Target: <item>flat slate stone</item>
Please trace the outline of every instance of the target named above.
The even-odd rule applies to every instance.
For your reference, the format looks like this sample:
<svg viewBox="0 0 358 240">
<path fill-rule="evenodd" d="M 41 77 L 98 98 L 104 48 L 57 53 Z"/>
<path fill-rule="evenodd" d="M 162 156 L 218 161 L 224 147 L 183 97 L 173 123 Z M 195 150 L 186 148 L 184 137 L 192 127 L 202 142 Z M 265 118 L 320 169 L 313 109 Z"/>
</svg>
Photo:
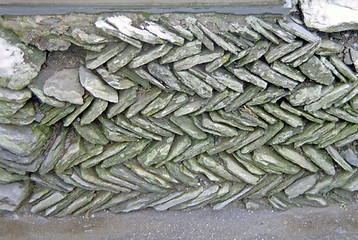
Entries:
<svg viewBox="0 0 358 240">
<path fill-rule="evenodd" d="M 19 91 L 9 89 L 7 88 L 0 87 L 0 101 L 15 102 L 21 102 L 26 101 L 31 98 L 32 94 L 30 90 L 26 89 L 18 90 Z"/>
<path fill-rule="evenodd" d="M 82 97 L 84 93 L 84 90 L 79 81 L 79 74 L 78 69 L 64 69 L 57 72 L 49 78 L 46 81 L 43 87 L 44 92 L 47 96 L 54 97 L 61 101 L 66 101 L 71 103 L 80 105 L 84 103 Z"/>
<path fill-rule="evenodd" d="M 118 95 L 117 91 L 105 83 L 96 75 L 89 70 L 82 66 L 79 69 L 79 73 L 80 81 L 81 85 L 87 90 L 95 97 L 111 102 L 116 103 L 118 102 Z"/>
<path fill-rule="evenodd" d="M 49 137 L 50 129 L 45 126 L 41 126 L 36 124 L 32 124 L 25 126 L 19 126 L 8 124 L 0 124 L 0 147 L 8 151 L 20 156 L 27 156 L 31 154 L 36 148 L 43 145 Z"/>
<path fill-rule="evenodd" d="M 315 56 L 312 56 L 309 60 L 299 66 L 300 70 L 304 74 L 309 78 L 317 82 L 325 85 L 329 85 L 333 83 L 334 79 L 334 77 L 330 70 Z"/>
<path fill-rule="evenodd" d="M 19 206 L 26 198 L 28 195 L 30 189 L 29 188 L 29 182 L 13 182 L 15 183 L 4 184 L 0 184 L 0 212 L 3 211 L 10 211 L 12 212 L 16 210 Z"/>
</svg>

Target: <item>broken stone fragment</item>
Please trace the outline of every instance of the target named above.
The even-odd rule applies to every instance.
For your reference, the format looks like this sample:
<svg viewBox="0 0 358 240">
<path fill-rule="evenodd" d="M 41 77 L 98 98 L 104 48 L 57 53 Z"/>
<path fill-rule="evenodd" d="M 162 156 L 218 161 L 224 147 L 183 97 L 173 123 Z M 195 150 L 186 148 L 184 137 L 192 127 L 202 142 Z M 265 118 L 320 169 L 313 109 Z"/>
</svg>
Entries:
<svg viewBox="0 0 358 240">
<path fill-rule="evenodd" d="M 28 87 L 33 93 L 36 97 L 40 99 L 40 101 L 51 106 L 56 107 L 63 107 L 65 106 L 65 102 L 60 101 L 52 97 L 46 96 L 43 90 L 43 87 L 47 79 L 47 77 L 44 71 L 40 71 L 40 72 L 36 78 L 34 79 L 33 80 Z"/>
<path fill-rule="evenodd" d="M 91 104 L 86 110 L 83 114 L 81 118 L 80 125 L 84 125 L 88 124 L 92 122 L 103 113 L 106 109 L 108 105 L 108 102 L 101 99 L 95 99 Z"/>
<path fill-rule="evenodd" d="M 138 48 L 130 45 L 126 47 L 125 48 L 125 49 L 116 56 L 107 62 L 108 72 L 111 73 L 117 72 L 117 71 L 129 63 L 133 58 L 137 56 L 137 55 L 141 50 L 141 48 Z"/>
<path fill-rule="evenodd" d="M 257 76 L 251 73 L 247 70 L 244 68 L 231 68 L 233 69 L 229 69 L 235 76 L 242 80 L 250 83 L 264 89 L 267 87 L 267 82 L 266 82 Z"/>
<path fill-rule="evenodd" d="M 89 70 L 87 69 L 83 66 L 82 65 L 79 69 L 79 76 L 81 85 L 95 97 L 100 98 L 107 101 L 115 103 L 118 102 L 118 94 L 116 90 L 106 84 L 97 76 Z"/>
<path fill-rule="evenodd" d="M 266 146 L 264 146 L 254 151 L 253 158 L 254 161 L 257 166 L 262 169 L 269 172 L 274 173 L 281 173 L 294 174 L 298 173 L 301 168 L 294 164 L 286 160 L 275 152 L 270 148 Z"/>
<path fill-rule="evenodd" d="M 5 30 L 0 27 L 0 53 L 1 57 L 0 62 L 0 86 L 9 88 L 14 90 L 18 90 L 22 89 L 28 85 L 37 75 L 42 65 L 46 59 L 46 53 L 42 52 L 35 48 L 30 46 L 27 46 L 20 42 L 16 35 Z"/>
<path fill-rule="evenodd" d="M 162 81 L 168 86 L 174 90 L 179 91 L 181 90 L 180 82 L 174 75 L 172 71 L 168 68 L 162 65 L 157 63 L 158 62 L 152 61 L 154 62 L 150 62 L 147 67 L 148 67 L 149 72 L 155 77 Z"/>
<path fill-rule="evenodd" d="M 304 82 L 306 78 L 301 72 L 279 61 L 275 61 L 271 66 L 272 69 L 292 79 L 300 82 Z"/>
<path fill-rule="evenodd" d="M 353 81 L 357 81 L 358 79 L 354 72 L 346 65 L 336 56 L 331 56 L 330 59 L 331 63 L 337 68 L 340 73 L 349 79 Z"/>
<path fill-rule="evenodd" d="M 49 78 L 46 81 L 43 87 L 43 91 L 47 96 L 54 97 L 61 101 L 66 101 L 71 103 L 80 105 L 84 103 L 82 97 L 84 93 L 84 90 L 79 81 L 79 76 L 78 69 L 64 69 L 57 72 Z"/>
<path fill-rule="evenodd" d="M 0 212 L 3 211 L 10 211 L 12 212 L 16 210 L 20 205 L 27 197 L 30 191 L 30 185 L 28 181 L 24 181 L 26 182 L 17 182 L 6 184 L 0 184 Z"/>
</svg>

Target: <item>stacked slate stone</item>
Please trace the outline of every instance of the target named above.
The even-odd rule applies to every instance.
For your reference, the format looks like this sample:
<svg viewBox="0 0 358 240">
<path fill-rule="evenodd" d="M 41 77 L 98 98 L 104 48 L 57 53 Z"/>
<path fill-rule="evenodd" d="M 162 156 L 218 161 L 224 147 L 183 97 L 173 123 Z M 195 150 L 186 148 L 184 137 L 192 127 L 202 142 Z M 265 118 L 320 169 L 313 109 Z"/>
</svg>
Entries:
<svg viewBox="0 0 358 240">
<path fill-rule="evenodd" d="M 221 209 L 233 201 L 244 203 L 249 208 L 268 206 L 281 210 L 294 206 L 310 206 L 323 207 L 335 202 L 344 203 L 352 201 L 358 188 L 358 159 L 356 147 L 358 136 L 358 117 L 357 52 L 352 48 L 345 54 L 353 61 L 347 66 L 341 59 L 343 45 L 308 30 L 296 18 L 269 17 L 262 19 L 254 16 L 236 17 L 237 22 L 226 22 L 227 29 L 214 30 L 203 18 L 182 16 L 180 21 L 159 16 L 152 18 L 131 14 L 89 16 L 92 22 L 81 15 L 74 14 L 69 16 L 3 17 L 0 22 L 1 59 L 0 70 L 0 210 L 14 211 L 22 202 L 31 203 L 31 212 L 51 216 L 75 215 L 107 209 L 117 213 L 152 207 L 159 211 L 170 209 L 194 209 L 209 205 L 214 209 Z M 78 25 L 63 24 L 69 19 Z"/>
</svg>

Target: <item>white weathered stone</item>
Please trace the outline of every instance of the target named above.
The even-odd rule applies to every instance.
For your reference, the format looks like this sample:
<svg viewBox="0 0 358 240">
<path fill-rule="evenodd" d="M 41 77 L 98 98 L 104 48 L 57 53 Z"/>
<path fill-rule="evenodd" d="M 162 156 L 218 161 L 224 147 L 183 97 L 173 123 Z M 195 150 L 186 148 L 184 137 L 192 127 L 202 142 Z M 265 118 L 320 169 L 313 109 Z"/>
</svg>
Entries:
<svg viewBox="0 0 358 240">
<path fill-rule="evenodd" d="M 300 0 L 300 4 L 306 26 L 316 29 L 320 31 L 329 32 L 335 32 L 353 29 L 354 30 L 358 30 L 358 1 L 354 0 Z"/>
<path fill-rule="evenodd" d="M 9 88 L 14 90 L 18 90 L 22 89 L 28 85 L 34 77 L 35 78 L 40 70 L 41 66 L 44 62 L 47 54 L 29 46 L 26 46 L 22 43 L 20 41 L 15 34 L 6 31 L 1 28 L 0 29 L 0 86 Z"/>
</svg>

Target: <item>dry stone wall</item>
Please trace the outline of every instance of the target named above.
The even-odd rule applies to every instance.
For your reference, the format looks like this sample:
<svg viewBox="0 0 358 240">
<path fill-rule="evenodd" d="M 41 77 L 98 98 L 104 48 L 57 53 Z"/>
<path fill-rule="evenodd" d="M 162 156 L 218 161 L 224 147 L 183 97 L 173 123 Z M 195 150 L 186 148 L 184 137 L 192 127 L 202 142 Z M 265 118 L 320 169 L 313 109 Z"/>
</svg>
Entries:
<svg viewBox="0 0 358 240">
<path fill-rule="evenodd" d="M 309 206 L 324 207 L 331 203 L 345 203 L 353 200 L 358 189 L 358 159 L 356 145 L 358 137 L 358 97 L 356 32 L 341 32 L 329 34 L 308 30 L 298 16 L 244 16 L 209 14 L 138 14 L 112 13 L 92 15 L 77 14 L 42 16 L 2 16 L 0 22 L 0 211 L 15 211 L 21 204 L 30 203 L 32 212 L 48 216 L 76 215 L 108 209 L 117 213 L 149 208 L 161 211 L 170 209 L 177 210 L 198 208 L 209 205 L 214 209 L 221 209 L 233 202 L 242 202 L 251 210 L 266 206 L 282 211 L 292 206 Z"/>
</svg>

